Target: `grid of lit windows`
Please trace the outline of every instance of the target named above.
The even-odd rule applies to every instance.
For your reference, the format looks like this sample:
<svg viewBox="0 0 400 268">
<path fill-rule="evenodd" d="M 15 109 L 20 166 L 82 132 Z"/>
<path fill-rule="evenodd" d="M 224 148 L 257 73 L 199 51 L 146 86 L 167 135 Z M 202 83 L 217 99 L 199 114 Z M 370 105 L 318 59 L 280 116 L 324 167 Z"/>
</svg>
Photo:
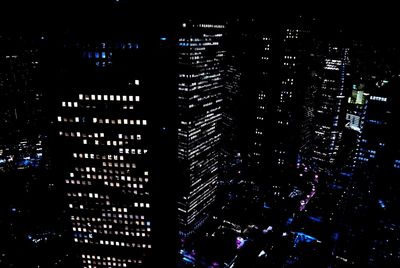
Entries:
<svg viewBox="0 0 400 268">
<path fill-rule="evenodd" d="M 315 117 L 316 123 L 314 134 L 314 149 L 312 158 L 315 164 L 315 169 L 330 173 L 331 171 L 331 166 L 336 160 L 343 134 L 342 130 L 339 123 L 345 119 L 342 115 L 345 100 L 344 93 L 346 77 L 346 71 L 348 63 L 348 57 L 349 49 L 332 46 L 329 49 L 328 58 L 325 60 L 324 73 L 322 84 L 316 95 L 317 104 Z"/>
<path fill-rule="evenodd" d="M 222 100 L 222 62 L 225 52 L 221 49 L 222 31 L 225 25 L 185 23 L 182 26 L 182 34 L 179 40 L 179 62 L 180 70 L 178 74 L 178 123 L 178 157 L 182 167 L 184 167 L 184 185 L 188 186 L 183 192 L 178 205 L 178 217 L 180 225 L 180 233 L 185 236 L 191 233 L 204 222 L 208 215 L 208 208 L 214 202 L 217 183 L 217 172 L 219 160 L 219 153 L 217 147 L 221 137 L 221 130 L 219 126 L 222 116 L 221 104 Z"/>
<path fill-rule="evenodd" d="M 69 159 L 72 164 L 65 179 L 67 200 L 74 242 L 81 248 L 83 267 L 128 267 L 133 264 L 141 264 L 151 248 L 151 237 L 152 229 L 149 209 L 151 209 L 149 186 L 150 182 L 148 162 L 148 147 L 146 142 L 148 122 L 143 116 L 143 104 L 140 96 L 127 94 L 77 94 L 74 99 L 65 100 L 61 101 L 61 112 L 57 119 L 59 126 L 59 135 L 69 148 Z M 130 256 L 122 257 L 112 253 L 125 248 L 133 248 L 135 259 Z M 90 255 L 91 247 L 104 247 L 110 256 Z M 134 92 L 139 84 L 139 79 L 129 84 L 129 92 Z M 125 108 L 128 103 L 132 103 L 132 109 Z"/>
</svg>

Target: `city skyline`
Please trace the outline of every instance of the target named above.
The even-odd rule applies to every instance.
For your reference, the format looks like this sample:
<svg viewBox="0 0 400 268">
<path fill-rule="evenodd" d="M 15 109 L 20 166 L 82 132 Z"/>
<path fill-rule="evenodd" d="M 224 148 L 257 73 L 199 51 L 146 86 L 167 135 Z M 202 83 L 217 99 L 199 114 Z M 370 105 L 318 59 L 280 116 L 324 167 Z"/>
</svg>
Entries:
<svg viewBox="0 0 400 268">
<path fill-rule="evenodd" d="M 43 3 L 37 4 L 23 22 L 26 26 L 14 24 L 0 31 L 0 130 L 0 267 L 74 267 L 79 268 L 132 267 L 223 268 L 294 267 L 397 267 L 400 262 L 400 220 L 398 216 L 400 185 L 400 144 L 398 140 L 400 67 L 400 49 L 394 37 L 397 26 L 380 9 L 354 12 L 352 7 L 341 13 L 339 7 L 328 10 L 275 6 L 264 13 L 249 4 L 230 13 L 221 6 L 177 9 L 166 8 L 162 16 L 125 0 L 115 0 L 100 4 L 60 4 L 60 17 L 51 22 L 29 21 L 34 17 L 46 18 Z"/>
</svg>

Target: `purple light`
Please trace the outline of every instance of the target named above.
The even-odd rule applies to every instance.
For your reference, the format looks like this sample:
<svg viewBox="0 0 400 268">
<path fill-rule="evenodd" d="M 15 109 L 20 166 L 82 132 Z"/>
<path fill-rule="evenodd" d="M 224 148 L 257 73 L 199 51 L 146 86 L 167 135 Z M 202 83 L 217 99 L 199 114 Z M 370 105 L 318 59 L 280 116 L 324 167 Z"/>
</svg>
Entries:
<svg viewBox="0 0 400 268">
<path fill-rule="evenodd" d="M 237 249 L 239 249 L 244 245 L 245 241 L 242 237 L 237 237 L 236 241 L 236 245 Z"/>
</svg>

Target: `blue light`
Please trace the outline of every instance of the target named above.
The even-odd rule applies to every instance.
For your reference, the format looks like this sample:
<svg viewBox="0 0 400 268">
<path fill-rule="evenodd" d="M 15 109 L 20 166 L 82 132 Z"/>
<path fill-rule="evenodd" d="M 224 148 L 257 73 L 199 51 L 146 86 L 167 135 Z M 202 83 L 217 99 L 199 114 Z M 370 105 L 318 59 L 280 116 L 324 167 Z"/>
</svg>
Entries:
<svg viewBox="0 0 400 268">
<path fill-rule="evenodd" d="M 309 219 L 316 222 L 322 222 L 322 221 L 320 217 L 315 217 L 309 216 Z"/>
<path fill-rule="evenodd" d="M 309 235 L 305 234 L 301 232 L 294 232 L 295 235 L 296 233 L 296 237 L 294 243 L 294 247 L 297 247 L 298 243 L 301 242 L 310 243 L 314 241 L 319 241 L 316 238 Z"/>
<path fill-rule="evenodd" d="M 336 241 L 339 239 L 339 233 L 336 232 L 332 234 L 332 238 L 335 242 Z"/>
<path fill-rule="evenodd" d="M 194 263 L 194 261 L 186 257 L 183 257 L 183 260 L 186 262 L 190 263 Z"/>
<path fill-rule="evenodd" d="M 98 59 L 99 57 L 99 52 L 95 52 L 95 58 Z"/>
<path fill-rule="evenodd" d="M 106 52 L 102 52 L 102 58 L 105 59 L 106 57 Z"/>
<path fill-rule="evenodd" d="M 168 39 L 165 37 L 160 37 L 160 40 L 165 41 Z"/>
<path fill-rule="evenodd" d="M 344 188 L 340 185 L 334 184 L 335 183 L 329 185 L 329 187 L 333 189 L 339 189 L 339 190 Z"/>
<path fill-rule="evenodd" d="M 381 208 L 385 208 L 386 206 L 384 202 L 382 202 L 384 201 L 380 199 L 379 201 L 378 199 L 378 202 Z"/>
</svg>

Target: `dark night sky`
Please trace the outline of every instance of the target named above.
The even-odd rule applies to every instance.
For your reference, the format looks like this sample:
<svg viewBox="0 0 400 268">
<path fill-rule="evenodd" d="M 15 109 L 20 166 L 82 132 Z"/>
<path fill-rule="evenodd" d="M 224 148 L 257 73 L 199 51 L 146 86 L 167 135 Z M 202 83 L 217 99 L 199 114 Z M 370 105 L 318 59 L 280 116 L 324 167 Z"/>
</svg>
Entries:
<svg viewBox="0 0 400 268">
<path fill-rule="evenodd" d="M 195 15 L 205 17 L 229 18 L 235 16 L 254 16 L 264 19 L 267 23 L 276 24 L 284 22 L 294 14 L 298 13 L 309 14 L 319 17 L 321 21 L 321 27 L 332 26 L 340 26 L 352 35 L 374 39 L 394 40 L 398 37 L 391 33 L 399 33 L 398 10 L 393 4 L 389 4 L 382 1 L 371 3 L 367 1 L 293 1 L 212 1 L 208 0 L 166 1 L 110 0 L 56 0 L 50 1 L 2 0 L 0 6 L 0 31 L 40 31 L 72 29 L 92 29 L 100 31 L 104 29 L 117 28 L 124 25 L 133 29 L 137 26 L 139 28 L 159 27 L 159 25 L 167 25 L 180 17 Z"/>
</svg>

